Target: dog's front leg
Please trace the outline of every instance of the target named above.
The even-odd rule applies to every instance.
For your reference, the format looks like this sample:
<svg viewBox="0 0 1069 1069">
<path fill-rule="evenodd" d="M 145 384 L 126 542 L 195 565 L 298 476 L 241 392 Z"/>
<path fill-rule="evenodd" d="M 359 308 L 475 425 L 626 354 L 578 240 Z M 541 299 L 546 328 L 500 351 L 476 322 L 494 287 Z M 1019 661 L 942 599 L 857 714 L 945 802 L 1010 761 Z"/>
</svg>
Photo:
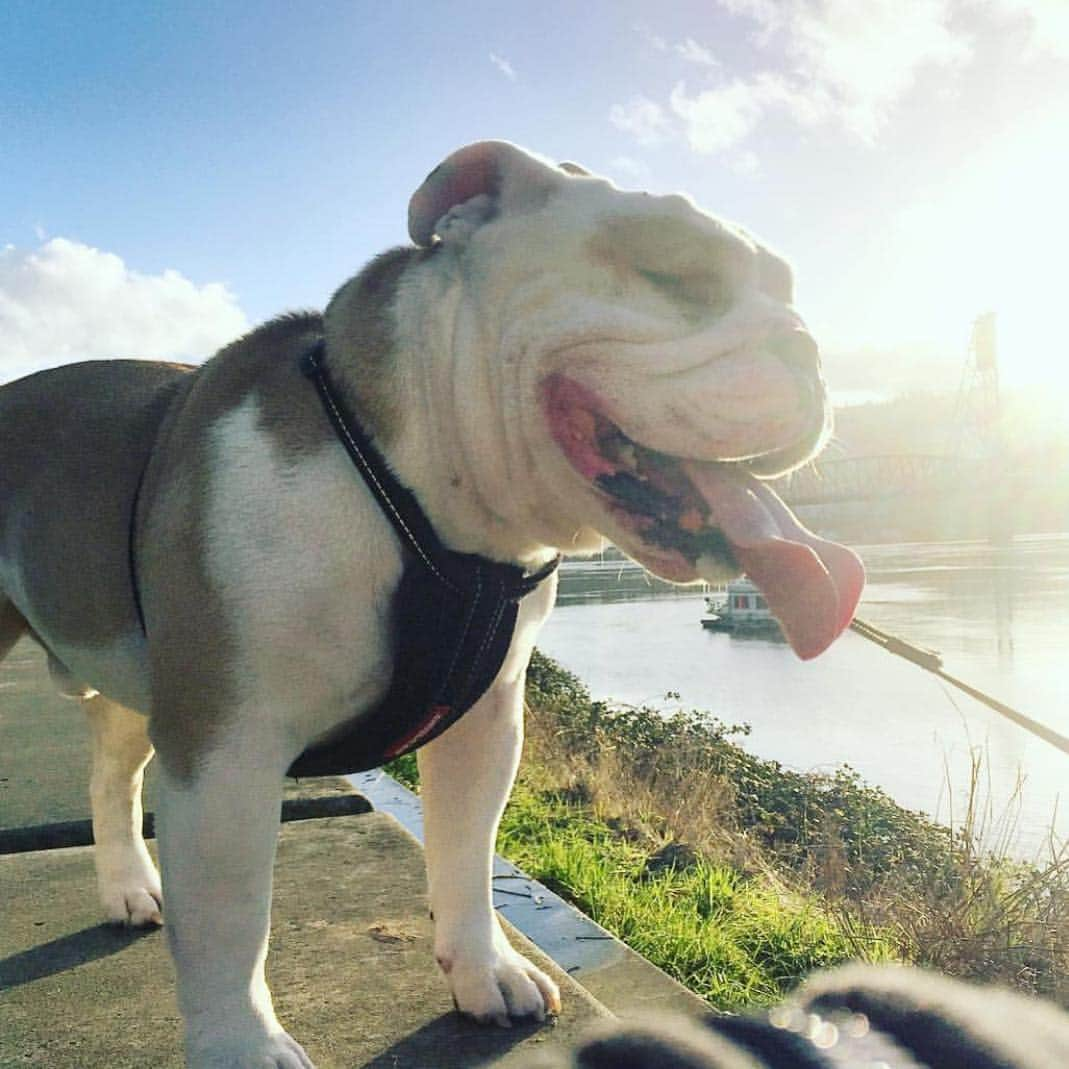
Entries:
<svg viewBox="0 0 1069 1069">
<path fill-rule="evenodd" d="M 500 927 L 492 903 L 492 862 L 496 832 L 518 765 L 522 743 L 523 679 L 498 683 L 454 726 L 419 752 L 427 865 L 431 905 L 435 923 L 435 957 L 449 981 L 458 1010 L 480 1021 L 508 1026 L 510 1018 L 533 1017 L 559 1012 L 560 1000 L 556 984 L 511 947 Z"/>
<path fill-rule="evenodd" d="M 185 1020 L 187 1063 L 193 1069 L 314 1069 L 309 1057 L 281 1027 L 275 1015 L 264 972 L 269 936 L 272 871 L 278 831 L 282 779 L 288 758 L 266 738 L 236 732 L 200 761 L 189 779 L 173 775 L 162 751 L 160 786 L 160 855 L 167 912 L 165 928 L 175 963 L 179 1005 Z"/>
</svg>

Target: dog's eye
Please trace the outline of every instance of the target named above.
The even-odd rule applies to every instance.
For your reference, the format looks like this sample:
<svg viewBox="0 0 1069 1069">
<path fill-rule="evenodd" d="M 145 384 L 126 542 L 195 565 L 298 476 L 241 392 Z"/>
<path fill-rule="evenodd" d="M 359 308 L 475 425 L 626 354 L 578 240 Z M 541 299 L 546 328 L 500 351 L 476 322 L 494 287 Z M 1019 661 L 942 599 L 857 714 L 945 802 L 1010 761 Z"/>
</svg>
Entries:
<svg viewBox="0 0 1069 1069">
<path fill-rule="evenodd" d="M 637 274 L 661 293 L 675 303 L 687 306 L 694 310 L 711 311 L 715 312 L 724 310 L 727 303 L 727 295 L 720 280 L 712 274 L 700 272 L 681 275 L 649 269 L 639 268 Z"/>
</svg>

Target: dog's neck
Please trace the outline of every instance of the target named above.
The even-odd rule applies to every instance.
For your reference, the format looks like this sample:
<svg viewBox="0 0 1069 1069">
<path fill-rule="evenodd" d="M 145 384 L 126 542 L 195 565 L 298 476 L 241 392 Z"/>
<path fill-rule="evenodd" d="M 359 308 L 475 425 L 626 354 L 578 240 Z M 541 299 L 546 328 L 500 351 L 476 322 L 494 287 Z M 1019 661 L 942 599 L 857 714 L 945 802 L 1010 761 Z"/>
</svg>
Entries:
<svg viewBox="0 0 1069 1069">
<path fill-rule="evenodd" d="M 384 254 L 337 293 L 324 314 L 326 350 L 331 372 L 347 403 L 386 458 L 399 480 L 415 494 L 441 540 L 450 548 L 535 569 L 558 552 L 530 516 L 523 487 L 530 482 L 530 472 L 516 470 L 516 443 L 510 440 L 501 370 L 454 343 L 467 332 L 458 319 L 465 313 L 434 272 L 420 272 L 417 265 L 433 253 L 409 247 Z M 494 400 L 488 408 L 480 408 L 479 399 Z"/>
</svg>

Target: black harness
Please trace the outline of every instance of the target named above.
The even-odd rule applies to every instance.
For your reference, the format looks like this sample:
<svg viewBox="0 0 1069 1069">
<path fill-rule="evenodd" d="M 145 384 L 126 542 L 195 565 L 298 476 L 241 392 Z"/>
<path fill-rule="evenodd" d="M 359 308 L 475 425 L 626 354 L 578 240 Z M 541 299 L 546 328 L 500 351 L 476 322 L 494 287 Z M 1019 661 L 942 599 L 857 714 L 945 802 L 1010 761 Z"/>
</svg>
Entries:
<svg viewBox="0 0 1069 1069">
<path fill-rule="evenodd" d="M 300 369 L 315 385 L 333 429 L 399 537 L 404 553 L 404 570 L 393 601 L 394 667 L 389 690 L 380 703 L 326 740 L 307 748 L 288 769 L 289 776 L 345 774 L 376 767 L 385 761 L 410 752 L 444 732 L 486 692 L 498 674 L 512 640 L 520 600 L 556 571 L 559 556 L 531 575 L 515 565 L 496 562 L 480 556 L 455 552 L 444 547 L 413 494 L 394 477 L 386 462 L 332 388 L 322 339 L 301 358 Z"/>
</svg>

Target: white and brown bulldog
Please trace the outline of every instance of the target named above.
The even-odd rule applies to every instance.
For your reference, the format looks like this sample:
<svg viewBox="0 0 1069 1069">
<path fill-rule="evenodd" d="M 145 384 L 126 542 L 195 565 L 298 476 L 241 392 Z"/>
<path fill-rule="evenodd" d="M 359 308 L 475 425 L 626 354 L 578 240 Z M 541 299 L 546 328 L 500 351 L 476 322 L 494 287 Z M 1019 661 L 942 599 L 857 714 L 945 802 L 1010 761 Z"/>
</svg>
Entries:
<svg viewBox="0 0 1069 1069">
<path fill-rule="evenodd" d="M 559 553 L 591 554 L 608 538 L 653 573 L 681 583 L 746 571 L 763 589 L 800 656 L 817 655 L 849 624 L 863 577 L 854 555 L 805 531 L 762 480 L 804 463 L 823 443 L 829 418 L 816 347 L 793 309 L 790 268 L 746 233 L 700 212 L 686 198 L 623 192 L 570 164 L 559 168 L 504 142 L 482 142 L 457 151 L 412 196 L 408 226 L 415 245 L 386 252 L 336 293 L 324 315 L 283 317 L 236 342 L 198 368 L 134 361 L 81 363 L 38 374 L 0 389 L 0 655 L 27 632 L 46 648 L 58 684 L 83 700 L 93 727 L 92 801 L 100 893 L 109 919 L 134 925 L 158 924 L 163 897 L 192 1067 L 310 1067 L 310 1060 L 276 1020 L 264 975 L 281 781 L 302 755 L 343 728 L 358 736 L 395 679 L 396 589 L 412 554 L 353 461 L 301 362 L 318 343 L 340 405 L 368 433 L 449 549 L 536 572 Z M 461 1011 L 489 1023 L 557 1011 L 555 984 L 508 946 L 491 908 L 490 869 L 495 830 L 520 758 L 524 669 L 556 590 L 551 577 L 522 599 L 501 669 L 464 718 L 420 750 L 430 897 L 436 925 L 436 956 Z M 140 837 L 140 779 L 154 748 L 160 759 L 159 845 L 164 889 Z"/>
</svg>

